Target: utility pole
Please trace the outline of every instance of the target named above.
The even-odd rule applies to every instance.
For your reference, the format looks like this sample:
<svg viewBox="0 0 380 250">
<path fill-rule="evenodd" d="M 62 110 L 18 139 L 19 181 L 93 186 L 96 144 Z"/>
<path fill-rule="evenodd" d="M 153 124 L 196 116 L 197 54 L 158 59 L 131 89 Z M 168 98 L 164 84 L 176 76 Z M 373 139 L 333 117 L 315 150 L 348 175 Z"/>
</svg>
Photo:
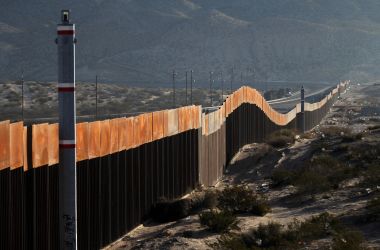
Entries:
<svg viewBox="0 0 380 250">
<path fill-rule="evenodd" d="M 95 93 L 96 91 L 95 96 L 95 108 L 96 120 L 98 117 L 98 75 L 96 75 L 96 80 Z"/>
<path fill-rule="evenodd" d="M 21 96 L 22 100 L 21 101 L 22 117 L 22 121 L 24 121 L 24 72 L 22 68 L 21 77 L 21 93 L 22 91 Z"/>
<path fill-rule="evenodd" d="M 56 41 L 58 48 L 58 72 L 59 116 L 59 157 L 60 161 L 59 165 L 59 214 L 60 222 L 59 226 L 60 232 L 60 249 L 68 249 L 77 250 L 77 197 L 76 174 L 76 114 L 75 91 L 75 45 L 76 41 L 75 34 L 75 25 L 70 22 L 70 10 L 62 10 L 61 15 L 61 23 L 57 27 L 57 37 Z"/>
<path fill-rule="evenodd" d="M 188 104 L 188 71 L 186 71 L 186 107 Z"/>
<path fill-rule="evenodd" d="M 176 73 L 174 69 L 173 72 L 172 76 L 173 92 L 173 108 L 177 107 L 176 106 L 176 100 L 175 85 L 175 81 Z"/>
<path fill-rule="evenodd" d="M 221 70 L 221 103 L 223 103 L 224 97 L 223 99 L 224 86 L 224 82 L 223 73 Z"/>
<path fill-rule="evenodd" d="M 248 66 L 247 68 L 246 71 L 247 69 L 246 77 L 246 81 L 249 82 L 249 75 L 250 69 Z"/>
<path fill-rule="evenodd" d="M 213 73 L 214 72 L 210 71 L 210 79 L 209 79 L 210 81 L 209 86 L 210 84 L 209 88 L 210 86 L 209 93 L 210 103 L 210 107 L 212 107 L 212 102 L 213 104 L 212 99 L 212 85 L 213 77 Z"/>
<path fill-rule="evenodd" d="M 305 97 L 304 88 L 302 85 L 301 90 L 301 129 L 302 133 L 305 133 L 305 110 L 304 106 L 305 102 Z"/>
<path fill-rule="evenodd" d="M 233 88 L 234 74 L 234 69 L 232 66 L 231 73 L 231 77 L 230 88 L 230 92 L 232 95 Z"/>
<path fill-rule="evenodd" d="M 192 106 L 193 102 L 193 98 L 192 94 L 193 88 L 193 70 L 191 70 L 190 73 L 190 78 L 191 82 L 190 91 L 191 92 L 190 95 L 190 103 Z"/>
</svg>

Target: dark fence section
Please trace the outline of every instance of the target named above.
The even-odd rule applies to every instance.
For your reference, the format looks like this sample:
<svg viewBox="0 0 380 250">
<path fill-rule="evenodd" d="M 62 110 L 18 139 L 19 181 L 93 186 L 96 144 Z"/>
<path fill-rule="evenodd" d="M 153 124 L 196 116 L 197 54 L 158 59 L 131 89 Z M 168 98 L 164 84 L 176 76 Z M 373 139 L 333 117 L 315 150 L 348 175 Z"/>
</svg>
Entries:
<svg viewBox="0 0 380 250">
<path fill-rule="evenodd" d="M 194 129 L 173 136 L 139 146 L 135 148 L 98 158 L 78 162 L 77 167 L 78 184 L 77 188 L 78 202 L 78 249 L 98 249 L 114 241 L 144 221 L 149 214 L 151 207 L 160 197 L 179 198 L 194 189 L 198 182 L 198 151 L 199 129 Z M 0 172 L 0 217 L 0 249 L 59 249 L 58 190 L 58 165 L 53 166 L 45 166 L 24 172 L 23 167 L 15 170 L 6 169 Z"/>
<path fill-rule="evenodd" d="M 220 179 L 227 164 L 244 145 L 255 142 L 261 142 L 272 133 L 280 128 L 300 129 L 302 116 L 298 112 L 287 124 L 279 126 L 258 105 L 242 101 L 234 108 L 223 108 L 212 118 L 213 124 L 204 124 L 196 129 L 192 129 L 131 148 L 96 158 L 82 160 L 77 163 L 78 243 L 79 249 L 99 249 L 118 239 L 144 221 L 149 215 L 150 210 L 160 197 L 172 199 L 181 197 L 192 190 L 199 184 L 210 186 L 215 185 Z M 28 145 L 24 154 L 30 167 L 4 168 L 0 172 L 0 249 L 59 249 L 59 223 L 58 164 L 54 163 L 32 169 L 31 147 Z M 327 113 L 338 96 L 336 92 L 323 105 L 305 112 L 306 129 L 309 130 L 316 126 Z M 32 131 L 29 128 L 27 136 L 29 145 Z M 0 140 L 2 135 L 0 130 Z"/>
</svg>

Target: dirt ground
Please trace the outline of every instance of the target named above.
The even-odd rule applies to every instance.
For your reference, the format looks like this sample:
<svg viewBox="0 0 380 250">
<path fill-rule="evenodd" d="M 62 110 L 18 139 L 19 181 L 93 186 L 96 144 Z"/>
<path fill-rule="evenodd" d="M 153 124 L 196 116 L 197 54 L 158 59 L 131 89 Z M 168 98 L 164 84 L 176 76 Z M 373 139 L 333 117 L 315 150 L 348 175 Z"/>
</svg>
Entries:
<svg viewBox="0 0 380 250">
<path fill-rule="evenodd" d="M 322 128 L 333 125 L 348 127 L 355 132 L 366 132 L 370 125 L 380 125 L 380 86 L 376 86 L 372 85 L 351 85 L 349 90 L 337 101 L 326 118 L 312 131 L 309 139 L 297 139 L 295 144 L 283 149 L 275 149 L 265 144 L 255 144 L 247 145 L 234 157 L 229 166 L 224 177 L 215 188 L 220 189 L 230 184 L 246 183 L 258 192 L 264 192 L 272 208 L 272 212 L 262 217 L 248 215 L 238 216 L 240 230 L 244 232 L 257 226 L 261 223 L 276 222 L 286 225 L 296 219 L 302 220 L 321 213 L 326 212 L 338 216 L 346 223 L 354 226 L 363 232 L 368 246 L 374 249 L 380 249 L 380 222 L 366 223 L 357 222 L 368 200 L 373 197 L 374 193 L 368 194 L 363 188 L 356 185 L 358 178 L 347 181 L 341 188 L 319 195 L 313 199 L 300 200 L 289 198 L 296 188 L 290 186 L 280 189 L 262 189 L 269 183 L 268 179 L 273 169 L 285 166 L 290 167 L 298 167 L 311 156 L 312 142 L 321 135 Z M 207 231 L 205 227 L 200 225 L 198 215 L 193 215 L 175 222 L 160 224 L 149 222 L 137 228 L 117 242 L 106 249 L 170 249 L 174 250 L 185 249 L 212 249 L 209 245 L 217 241 L 220 235 Z M 305 249 L 318 249 L 328 243 L 327 239 L 315 241 Z M 370 135 L 366 136 L 366 140 L 380 140 L 380 132 L 374 130 Z"/>
</svg>

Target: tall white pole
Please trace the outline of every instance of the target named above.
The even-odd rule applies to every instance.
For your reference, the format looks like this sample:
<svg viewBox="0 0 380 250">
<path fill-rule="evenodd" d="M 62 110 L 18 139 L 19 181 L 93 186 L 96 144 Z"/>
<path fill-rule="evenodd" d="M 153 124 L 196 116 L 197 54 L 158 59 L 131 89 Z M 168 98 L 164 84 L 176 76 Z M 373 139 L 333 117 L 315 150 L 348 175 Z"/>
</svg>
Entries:
<svg viewBox="0 0 380 250">
<path fill-rule="evenodd" d="M 77 204 L 76 200 L 77 196 L 76 181 L 76 131 L 75 127 L 76 119 L 75 88 L 75 25 L 70 22 L 70 11 L 64 9 L 61 14 L 61 23 L 57 27 L 57 38 L 56 42 L 58 47 L 58 78 L 59 112 L 59 157 L 60 161 L 59 166 L 59 204 L 60 226 L 60 249 L 77 249 Z"/>
</svg>

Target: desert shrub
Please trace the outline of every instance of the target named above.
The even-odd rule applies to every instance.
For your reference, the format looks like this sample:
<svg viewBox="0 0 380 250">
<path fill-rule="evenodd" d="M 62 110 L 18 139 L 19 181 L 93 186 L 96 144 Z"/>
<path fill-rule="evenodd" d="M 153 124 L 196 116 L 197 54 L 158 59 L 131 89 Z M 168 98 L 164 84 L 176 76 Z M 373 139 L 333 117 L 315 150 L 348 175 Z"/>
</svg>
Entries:
<svg viewBox="0 0 380 250">
<path fill-rule="evenodd" d="M 313 195 L 330 190 L 334 188 L 338 188 L 340 183 L 345 180 L 354 176 L 357 170 L 353 168 L 348 167 L 338 160 L 327 154 L 323 154 L 312 158 L 312 160 L 302 169 L 295 173 L 296 177 L 294 178 L 293 185 L 297 186 L 298 190 L 298 194 L 307 195 Z"/>
<path fill-rule="evenodd" d="M 203 207 L 210 209 L 217 207 L 218 203 L 219 192 L 218 192 L 214 190 L 207 190 L 205 193 L 203 203 Z"/>
<path fill-rule="evenodd" d="M 342 140 L 342 142 L 348 143 L 357 141 L 362 139 L 363 138 L 363 134 L 362 133 L 358 133 L 356 134 L 347 134 L 343 135 Z"/>
<path fill-rule="evenodd" d="M 255 240 L 255 243 L 259 246 L 265 248 L 278 247 L 282 245 L 283 237 L 282 225 L 277 223 L 271 222 L 270 221 L 267 225 L 261 224 L 260 224 L 258 228 L 251 231 L 251 234 Z"/>
<path fill-rule="evenodd" d="M 366 208 L 368 213 L 367 215 L 368 219 L 372 221 L 375 220 L 379 220 L 380 218 L 380 197 L 379 199 L 378 197 L 373 199 L 368 202 Z"/>
<path fill-rule="evenodd" d="M 341 224 L 339 220 L 333 216 L 327 213 L 323 213 L 317 216 L 314 216 L 304 221 L 295 220 L 285 227 L 278 223 L 270 222 L 267 224 L 260 224 L 257 228 L 253 229 L 248 233 L 243 235 L 235 234 L 230 234 L 222 236 L 214 247 L 216 249 L 235 249 L 239 250 L 252 249 L 279 249 L 283 250 L 292 249 L 303 249 L 306 243 L 309 243 L 314 240 L 326 238 L 326 237 L 333 236 L 333 243 L 332 248 L 337 250 L 346 249 L 362 249 L 363 238 L 360 232 L 348 228 Z"/>
<path fill-rule="evenodd" d="M 232 229 L 236 228 L 237 222 L 236 216 L 231 213 L 227 211 L 222 211 L 212 210 L 210 211 L 206 211 L 199 214 L 200 222 L 202 225 L 206 226 L 212 231 L 217 233 L 221 233 L 226 232 Z"/>
<path fill-rule="evenodd" d="M 314 195 L 319 193 L 324 192 L 330 189 L 330 186 L 326 177 L 318 173 L 316 173 L 312 171 L 306 171 L 296 178 L 295 184 L 298 188 L 297 193 L 301 195 Z"/>
<path fill-rule="evenodd" d="M 249 212 L 253 204 L 256 200 L 256 196 L 252 189 L 251 189 L 245 185 L 236 185 L 230 186 L 225 188 L 220 194 L 218 200 L 218 208 L 233 213 Z"/>
<path fill-rule="evenodd" d="M 270 184 L 274 187 L 281 187 L 286 186 L 292 184 L 293 181 L 295 177 L 294 171 L 290 171 L 283 168 L 278 168 L 274 170 L 271 176 L 272 184 Z"/>
<path fill-rule="evenodd" d="M 272 146 L 277 148 L 286 146 L 286 145 L 294 143 L 295 139 L 295 135 L 294 131 L 287 129 L 281 129 L 283 130 L 276 131 L 270 135 L 268 139 L 267 138 L 267 143 Z"/>
<path fill-rule="evenodd" d="M 271 208 L 266 199 L 260 198 L 262 199 L 256 199 L 255 203 L 254 201 L 251 208 L 250 213 L 257 216 L 264 216 L 268 213 L 271 212 Z"/>
<path fill-rule="evenodd" d="M 379 185 L 380 181 L 380 165 L 375 164 L 368 167 L 367 171 L 365 171 L 364 176 L 365 180 L 363 181 L 363 185 L 366 187 L 376 187 Z"/>
<path fill-rule="evenodd" d="M 218 208 L 222 210 L 230 212 L 235 214 L 242 213 L 250 212 L 253 214 L 261 216 L 265 215 L 265 214 L 271 210 L 266 200 L 257 196 L 252 189 L 245 185 L 237 185 L 235 186 L 230 186 L 225 188 L 220 194 L 218 198 Z"/>
<path fill-rule="evenodd" d="M 302 222 L 295 220 L 288 225 L 288 230 L 284 233 L 287 240 L 291 242 L 306 241 L 310 241 L 316 239 L 324 238 L 334 232 L 341 231 L 343 227 L 339 220 L 327 213 L 323 213 L 317 216 L 314 216 Z"/>
<path fill-rule="evenodd" d="M 330 126 L 328 127 L 324 127 L 319 130 L 325 135 L 331 137 L 344 135 L 348 135 L 351 134 L 351 129 L 344 127 L 334 126 Z"/>
<path fill-rule="evenodd" d="M 353 230 L 346 230 L 334 236 L 333 241 L 332 249 L 335 250 L 355 250 L 366 249 L 362 245 L 364 241 L 364 238 L 361 232 Z"/>
<path fill-rule="evenodd" d="M 152 218 L 156 221 L 161 223 L 173 221 L 183 218 L 189 215 L 191 210 L 191 200 L 187 198 L 187 199 L 168 200 L 164 198 L 161 198 L 156 204 L 152 206 L 151 213 Z"/>
<path fill-rule="evenodd" d="M 380 129 L 380 125 L 372 125 L 374 126 L 370 126 L 369 125 L 368 130 L 372 131 L 370 130 L 375 130 Z"/>
<path fill-rule="evenodd" d="M 249 247 L 248 246 L 245 241 L 243 236 L 236 234 L 223 234 L 218 240 L 218 242 L 211 245 L 211 247 L 214 249 L 227 250 L 244 250 L 253 249 Z"/>
<path fill-rule="evenodd" d="M 204 196 L 200 194 L 195 194 L 191 196 L 191 212 L 193 213 L 198 211 L 202 209 L 203 209 L 204 205 Z"/>
</svg>

